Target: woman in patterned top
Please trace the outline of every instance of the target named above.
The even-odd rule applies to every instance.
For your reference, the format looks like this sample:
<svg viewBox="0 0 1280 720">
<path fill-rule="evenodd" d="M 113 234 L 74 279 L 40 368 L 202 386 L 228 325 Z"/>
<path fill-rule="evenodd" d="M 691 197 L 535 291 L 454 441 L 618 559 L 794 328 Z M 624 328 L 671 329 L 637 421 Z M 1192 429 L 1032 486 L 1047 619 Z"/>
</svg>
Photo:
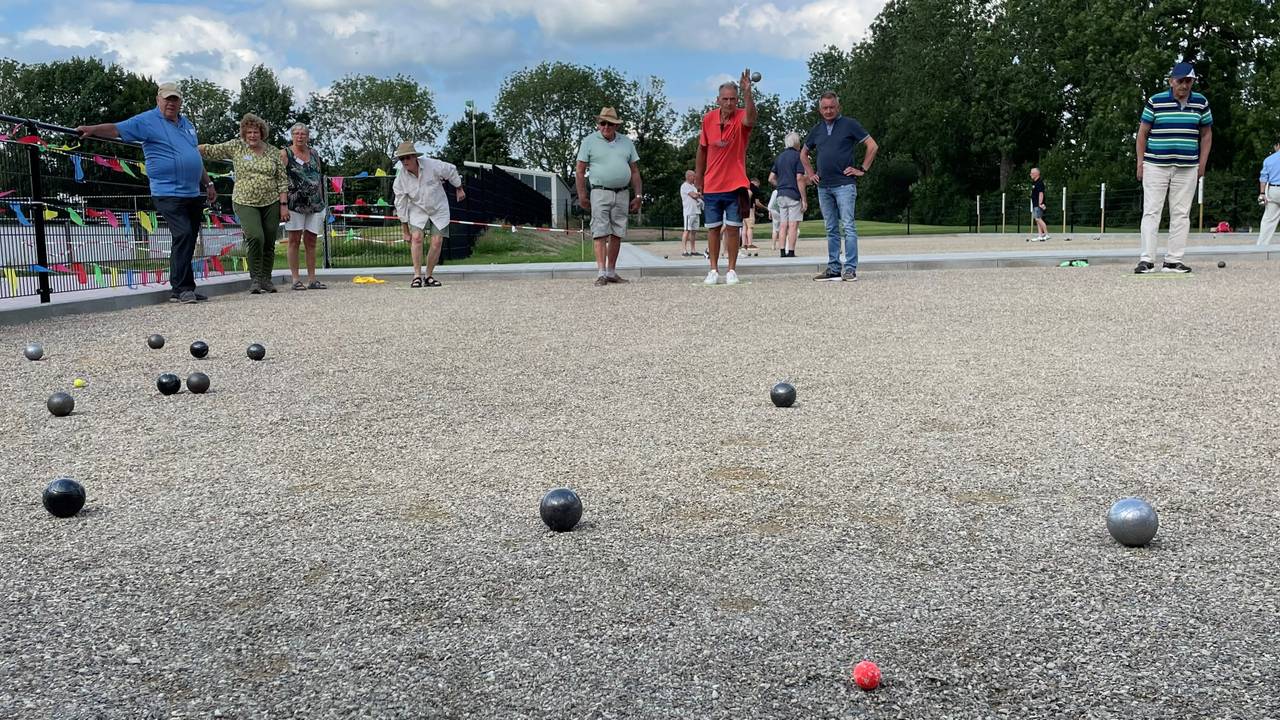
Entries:
<svg viewBox="0 0 1280 720">
<path fill-rule="evenodd" d="M 309 144 L 309 128 L 298 122 L 290 128 L 291 145 L 281 151 L 281 160 L 285 167 L 288 180 L 288 217 L 285 228 L 288 235 L 287 255 L 293 282 L 293 290 L 322 289 L 327 287 L 316 278 L 316 238 L 323 232 L 326 213 L 326 204 L 321 161 Z M 299 267 L 299 243 L 305 243 L 305 255 L 308 277 L 306 285 L 301 281 Z"/>
<path fill-rule="evenodd" d="M 288 220 L 288 182 L 280 154 L 269 147 L 265 141 L 268 131 L 266 122 L 254 114 L 245 114 L 240 125 L 240 137 L 218 144 L 198 146 L 201 156 L 211 160 L 232 160 L 235 178 L 232 200 L 234 209 L 243 230 L 252 282 L 250 292 L 255 294 L 276 292 L 271 275 L 274 266 L 276 241 L 281 219 Z"/>
</svg>

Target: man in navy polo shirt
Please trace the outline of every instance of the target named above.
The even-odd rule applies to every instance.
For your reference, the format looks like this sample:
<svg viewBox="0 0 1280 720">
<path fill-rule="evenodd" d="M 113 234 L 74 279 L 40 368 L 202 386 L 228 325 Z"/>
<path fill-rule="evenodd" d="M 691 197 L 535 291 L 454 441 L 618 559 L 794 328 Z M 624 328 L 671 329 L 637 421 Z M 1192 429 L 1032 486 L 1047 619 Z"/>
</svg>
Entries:
<svg viewBox="0 0 1280 720">
<path fill-rule="evenodd" d="M 196 293 L 195 275 L 191 265 L 204 208 L 203 190 L 210 204 L 216 199 L 216 192 L 205 170 L 198 150 L 195 128 L 181 112 L 182 98 L 176 83 L 163 83 L 158 88 L 157 107 L 121 122 L 82 126 L 75 129 L 85 137 L 94 136 L 142 143 L 151 193 L 155 207 L 164 217 L 172 238 L 170 261 L 171 302 L 194 303 L 207 298 Z"/>
<path fill-rule="evenodd" d="M 855 281 L 858 261 L 857 236 L 855 225 L 856 179 L 870 170 L 879 146 L 855 118 L 840 115 L 839 99 L 834 92 L 826 92 L 820 97 L 818 109 L 822 119 L 810 132 L 800 153 L 800 158 L 809 181 L 817 183 L 819 201 L 828 237 L 828 267 L 814 279 L 820 281 Z M 860 144 L 867 144 L 863 163 L 855 165 L 855 148 Z M 810 162 L 809 153 L 815 149 L 818 153 L 816 174 Z M 841 273 L 841 226 L 843 226 L 844 252 L 844 267 Z"/>
<path fill-rule="evenodd" d="M 1162 268 L 1163 272 L 1188 273 L 1192 270 L 1182 262 L 1190 225 L 1190 210 L 1199 178 L 1204 174 L 1212 142 L 1212 115 L 1207 98 L 1191 90 L 1196 77 L 1192 64 L 1181 62 L 1172 67 L 1168 81 L 1170 89 L 1148 98 L 1142 111 L 1136 144 L 1137 176 L 1143 187 L 1144 205 L 1141 227 L 1142 246 L 1140 260 L 1134 272 L 1140 274 L 1153 273 L 1158 230 L 1166 198 L 1169 205 L 1169 240 Z"/>
</svg>

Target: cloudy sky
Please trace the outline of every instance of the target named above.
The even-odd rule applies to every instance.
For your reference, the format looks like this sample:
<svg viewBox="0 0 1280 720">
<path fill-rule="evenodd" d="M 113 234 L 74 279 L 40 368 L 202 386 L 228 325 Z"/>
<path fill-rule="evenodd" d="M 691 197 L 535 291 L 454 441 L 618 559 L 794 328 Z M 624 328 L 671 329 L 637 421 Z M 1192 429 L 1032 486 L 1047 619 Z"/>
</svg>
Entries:
<svg viewBox="0 0 1280 720">
<path fill-rule="evenodd" d="M 655 74 L 666 81 L 668 95 L 677 109 L 708 102 L 719 82 L 747 66 L 764 73 L 763 89 L 794 98 L 807 75 L 805 61 L 810 52 L 828 44 L 847 47 L 862 37 L 884 0 L 779 0 L 761 3 L 707 2 L 700 0 L 650 0 L 646 2 L 597 0 L 280 0 L 265 3 L 229 0 L 183 4 L 140 0 L 4 0 L 0 5 L 0 55 L 30 63 L 90 54 L 162 80 L 197 75 L 234 88 L 250 66 L 265 62 L 303 96 L 348 73 L 407 74 L 431 87 L 447 122 L 461 117 L 464 100 L 473 98 L 482 110 L 490 108 L 501 80 L 512 71 L 547 59 L 614 67 L 636 79 Z"/>
</svg>

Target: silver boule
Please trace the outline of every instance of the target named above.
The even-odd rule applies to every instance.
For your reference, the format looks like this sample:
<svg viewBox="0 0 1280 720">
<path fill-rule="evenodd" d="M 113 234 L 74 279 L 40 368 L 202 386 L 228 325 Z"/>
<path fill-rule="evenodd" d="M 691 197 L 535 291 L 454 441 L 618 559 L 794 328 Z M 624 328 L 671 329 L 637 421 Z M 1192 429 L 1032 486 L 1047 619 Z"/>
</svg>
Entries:
<svg viewBox="0 0 1280 720">
<path fill-rule="evenodd" d="M 43 357 L 44 351 L 42 347 L 39 343 L 31 343 L 26 346 L 24 350 L 24 356 L 31 361 L 38 361 Z"/>
<path fill-rule="evenodd" d="M 1156 535 L 1159 524 L 1157 512 L 1151 504 L 1141 498 L 1131 497 L 1118 500 L 1111 507 L 1107 516 L 1107 527 L 1110 534 L 1117 542 L 1130 547 L 1139 547 L 1147 545 Z"/>
</svg>

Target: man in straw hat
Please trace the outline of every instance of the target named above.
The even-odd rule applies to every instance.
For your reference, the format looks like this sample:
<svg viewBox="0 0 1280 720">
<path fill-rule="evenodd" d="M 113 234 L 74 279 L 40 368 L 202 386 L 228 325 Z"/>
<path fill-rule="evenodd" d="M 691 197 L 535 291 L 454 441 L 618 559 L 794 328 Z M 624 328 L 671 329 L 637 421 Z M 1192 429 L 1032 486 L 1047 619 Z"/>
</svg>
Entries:
<svg viewBox="0 0 1280 720">
<path fill-rule="evenodd" d="M 625 235 L 629 212 L 638 212 L 641 204 L 642 187 L 638 164 L 639 157 L 631 138 L 617 132 L 621 122 L 613 107 L 604 107 L 597 118 L 598 130 L 583 139 L 578 152 L 575 170 L 576 187 L 580 207 L 591 212 L 591 229 L 598 274 L 594 284 L 598 286 L 628 282 L 617 274 L 616 265 L 622 239 Z M 586 190 L 589 175 L 590 193 Z"/>
<path fill-rule="evenodd" d="M 171 236 L 170 267 L 171 302 L 194 303 L 207 298 L 195 291 L 196 285 L 192 259 L 203 219 L 204 201 L 202 193 L 211 204 L 217 196 L 197 148 L 196 130 L 190 121 L 181 114 L 182 96 L 176 83 L 163 83 L 158 86 L 157 107 L 120 122 L 81 126 L 75 129 L 84 137 L 98 137 L 142 143 L 150 189 L 155 208 L 164 218 Z"/>
<path fill-rule="evenodd" d="M 443 237 L 448 234 L 451 219 L 449 204 L 441 183 L 447 181 L 456 188 L 456 198 L 459 203 L 465 200 L 466 194 L 462 187 L 462 180 L 455 166 L 446 162 L 423 157 L 411 141 L 404 141 L 396 148 L 395 155 L 401 166 L 393 184 L 394 202 L 397 216 L 401 223 L 402 235 L 410 245 L 414 274 L 411 287 L 437 287 L 442 284 L 432 276 L 439 258 Z M 427 274 L 424 279 L 421 273 L 423 233 L 432 225 L 431 242 L 427 260 Z"/>
</svg>

